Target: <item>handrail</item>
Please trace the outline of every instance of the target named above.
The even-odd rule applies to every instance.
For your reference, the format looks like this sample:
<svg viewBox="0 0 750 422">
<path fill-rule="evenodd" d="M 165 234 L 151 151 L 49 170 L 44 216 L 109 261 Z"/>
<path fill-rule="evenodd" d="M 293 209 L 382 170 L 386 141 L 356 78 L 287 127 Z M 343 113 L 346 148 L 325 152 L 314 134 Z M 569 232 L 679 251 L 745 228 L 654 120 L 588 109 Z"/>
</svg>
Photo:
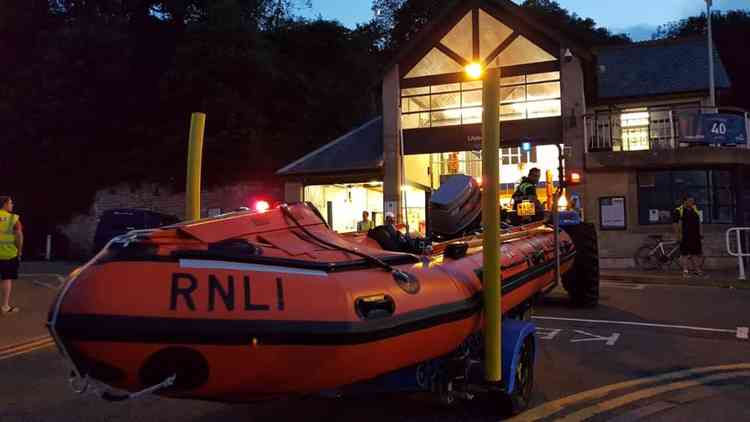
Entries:
<svg viewBox="0 0 750 422">
<path fill-rule="evenodd" d="M 727 230 L 725 240 L 726 238 L 727 253 L 732 256 L 738 257 L 739 265 L 739 280 L 747 280 L 746 276 L 744 262 L 744 257 L 750 257 L 750 251 L 743 251 L 742 244 L 742 238 L 741 233 L 743 232 L 750 233 L 750 227 L 735 227 Z M 731 247 L 731 233 L 736 232 L 736 236 L 737 248 L 735 253 Z"/>
</svg>

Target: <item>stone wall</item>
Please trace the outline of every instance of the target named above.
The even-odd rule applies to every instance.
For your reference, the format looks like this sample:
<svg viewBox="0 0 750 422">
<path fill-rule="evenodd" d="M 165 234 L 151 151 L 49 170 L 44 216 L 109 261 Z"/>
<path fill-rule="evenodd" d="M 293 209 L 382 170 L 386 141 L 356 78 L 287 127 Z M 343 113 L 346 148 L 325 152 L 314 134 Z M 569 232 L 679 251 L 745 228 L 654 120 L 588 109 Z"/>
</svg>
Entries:
<svg viewBox="0 0 750 422">
<path fill-rule="evenodd" d="M 171 188 L 156 184 L 144 184 L 138 187 L 123 184 L 101 190 L 97 193 L 88 213 L 74 216 L 68 224 L 59 227 L 60 231 L 68 238 L 70 257 L 83 258 L 91 256 L 94 236 L 99 217 L 107 210 L 119 208 L 134 208 L 145 209 L 176 216 L 183 220 L 185 212 L 185 192 L 174 192 Z M 201 216 L 205 217 L 216 213 L 230 211 L 244 206 L 250 207 L 254 197 L 261 196 L 281 200 L 283 196 L 282 188 L 257 182 L 246 182 L 201 191 Z"/>
</svg>

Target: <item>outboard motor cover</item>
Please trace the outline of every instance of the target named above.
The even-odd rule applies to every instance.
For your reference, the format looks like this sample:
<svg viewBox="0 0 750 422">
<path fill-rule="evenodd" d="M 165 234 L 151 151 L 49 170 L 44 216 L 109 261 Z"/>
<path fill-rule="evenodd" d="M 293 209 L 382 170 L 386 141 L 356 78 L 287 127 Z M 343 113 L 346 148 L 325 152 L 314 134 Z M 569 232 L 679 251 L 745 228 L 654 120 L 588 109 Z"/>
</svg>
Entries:
<svg viewBox="0 0 750 422">
<path fill-rule="evenodd" d="M 431 202 L 432 231 L 438 235 L 448 237 L 459 235 L 479 224 L 481 209 L 481 191 L 476 181 L 470 176 L 461 174 L 448 177 L 441 185 L 439 189 L 432 194 Z"/>
</svg>

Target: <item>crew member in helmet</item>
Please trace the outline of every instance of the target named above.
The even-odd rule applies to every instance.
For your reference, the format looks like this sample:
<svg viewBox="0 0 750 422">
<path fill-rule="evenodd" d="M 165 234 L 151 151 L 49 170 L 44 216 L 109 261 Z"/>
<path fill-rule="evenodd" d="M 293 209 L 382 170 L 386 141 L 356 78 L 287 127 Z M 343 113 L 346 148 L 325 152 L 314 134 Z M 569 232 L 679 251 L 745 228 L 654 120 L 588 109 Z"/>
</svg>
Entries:
<svg viewBox="0 0 750 422">
<path fill-rule="evenodd" d="M 533 200 L 537 198 L 536 187 L 540 179 L 541 173 L 539 168 L 535 167 L 529 170 L 528 176 L 522 178 L 521 182 L 518 186 L 512 197 L 515 203 L 519 203 L 523 200 Z"/>
</svg>

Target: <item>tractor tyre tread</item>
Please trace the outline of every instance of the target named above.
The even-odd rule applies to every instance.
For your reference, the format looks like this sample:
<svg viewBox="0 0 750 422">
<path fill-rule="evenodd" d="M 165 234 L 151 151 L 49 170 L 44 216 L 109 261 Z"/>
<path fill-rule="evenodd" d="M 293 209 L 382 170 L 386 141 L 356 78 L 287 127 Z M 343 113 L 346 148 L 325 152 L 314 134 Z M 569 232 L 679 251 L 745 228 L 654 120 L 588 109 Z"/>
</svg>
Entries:
<svg viewBox="0 0 750 422">
<path fill-rule="evenodd" d="M 564 229 L 571 238 L 576 248 L 576 255 L 572 269 L 562 275 L 562 283 L 574 305 L 582 307 L 592 307 L 597 305 L 599 300 L 599 288 L 600 276 L 597 234 L 595 226 L 590 223 L 581 223 L 573 226 L 564 227 Z"/>
</svg>

